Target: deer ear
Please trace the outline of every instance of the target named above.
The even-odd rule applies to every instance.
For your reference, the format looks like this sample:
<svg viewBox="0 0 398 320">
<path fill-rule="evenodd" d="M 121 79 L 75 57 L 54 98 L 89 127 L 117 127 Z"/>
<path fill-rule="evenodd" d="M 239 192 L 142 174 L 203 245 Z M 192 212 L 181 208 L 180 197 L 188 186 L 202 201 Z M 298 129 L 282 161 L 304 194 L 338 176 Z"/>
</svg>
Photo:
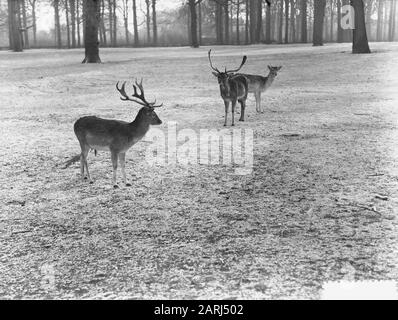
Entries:
<svg viewBox="0 0 398 320">
<path fill-rule="evenodd" d="M 218 73 L 216 72 L 212 72 L 212 74 L 216 77 L 218 77 Z"/>
<path fill-rule="evenodd" d="M 271 70 L 272 70 L 272 68 L 269 64 L 268 66 L 268 69 Z"/>
<path fill-rule="evenodd" d="M 282 66 L 279 66 L 278 69 L 278 71 L 282 69 Z"/>
</svg>

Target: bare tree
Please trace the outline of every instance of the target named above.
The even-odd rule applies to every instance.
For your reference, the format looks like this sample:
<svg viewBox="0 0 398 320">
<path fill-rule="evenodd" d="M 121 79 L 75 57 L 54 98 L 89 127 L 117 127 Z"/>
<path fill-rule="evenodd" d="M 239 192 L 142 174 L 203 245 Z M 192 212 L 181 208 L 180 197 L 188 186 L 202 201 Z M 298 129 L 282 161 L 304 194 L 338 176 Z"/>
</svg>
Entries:
<svg viewBox="0 0 398 320">
<path fill-rule="evenodd" d="M 115 42 L 114 40 L 113 25 L 113 12 L 112 14 L 113 8 L 113 0 L 108 0 L 108 14 L 109 32 L 109 36 L 111 45 L 114 46 Z"/>
<path fill-rule="evenodd" d="M 393 41 L 394 40 L 395 32 L 395 27 L 396 9 L 396 1 L 391 1 L 390 4 L 390 11 L 389 22 L 388 39 L 389 41 Z"/>
<path fill-rule="evenodd" d="M 200 5 L 201 0 L 188 0 L 188 4 L 190 12 L 190 31 L 191 35 L 190 36 L 191 42 L 191 46 L 194 48 L 198 48 L 199 46 L 198 34 L 197 11 L 197 6 Z"/>
<path fill-rule="evenodd" d="M 146 6 L 146 19 L 147 37 L 147 43 L 149 44 L 151 41 L 151 33 L 150 26 L 151 22 L 150 15 L 150 4 L 151 6 L 150 0 L 145 0 Z"/>
<path fill-rule="evenodd" d="M 137 11 L 136 0 L 132 0 L 133 2 L 133 17 L 134 35 L 134 42 L 135 46 L 138 46 L 139 44 L 138 24 L 137 17 Z"/>
<path fill-rule="evenodd" d="M 18 2 L 13 0 L 8 0 L 8 15 L 9 29 L 10 49 L 14 51 L 15 52 L 22 52 L 23 50 L 23 46 L 21 34 L 19 28 L 19 19 L 20 13 L 19 9 Z"/>
<path fill-rule="evenodd" d="M 284 42 L 287 43 L 289 42 L 289 0 L 285 0 L 285 37 Z"/>
<path fill-rule="evenodd" d="M 36 1 L 38 0 L 29 0 L 29 2 L 31 9 L 32 23 L 33 41 L 33 45 L 36 46 L 37 44 L 37 33 L 36 16 Z"/>
<path fill-rule="evenodd" d="M 157 24 L 156 9 L 156 0 L 152 0 L 152 15 L 153 33 L 153 44 L 156 46 L 158 43 Z"/>
<path fill-rule="evenodd" d="M 69 1 L 65 0 L 64 4 L 65 10 L 66 21 L 67 33 L 67 47 L 69 48 L 71 47 L 70 30 L 70 25 L 69 8 L 68 2 Z"/>
<path fill-rule="evenodd" d="M 78 47 L 82 46 L 81 45 L 80 25 L 81 21 L 80 14 L 80 0 L 77 0 L 76 5 L 76 11 L 77 29 L 77 35 Z"/>
<path fill-rule="evenodd" d="M 113 0 L 112 6 L 113 6 L 112 10 L 113 16 L 113 46 L 116 46 L 117 44 L 117 16 L 116 9 L 117 7 L 116 0 Z"/>
<path fill-rule="evenodd" d="M 265 42 L 268 44 L 272 43 L 271 42 L 271 6 L 272 5 L 268 4 L 266 6 L 266 25 Z"/>
<path fill-rule="evenodd" d="M 75 48 L 76 46 L 76 5 L 75 0 L 69 0 L 70 7 L 71 23 L 71 36 L 72 48 Z"/>
<path fill-rule="evenodd" d="M 301 41 L 302 43 L 306 43 L 308 41 L 307 26 L 307 0 L 301 0 Z"/>
<path fill-rule="evenodd" d="M 355 28 L 353 32 L 353 42 L 352 53 L 370 53 L 370 49 L 369 47 L 366 29 L 365 19 L 364 4 L 362 0 L 351 0 L 351 5 L 353 6 L 355 14 Z"/>
<path fill-rule="evenodd" d="M 322 46 L 323 44 L 323 34 L 324 18 L 325 14 L 326 0 L 318 0 L 314 2 L 314 18 L 313 39 L 313 45 L 316 46 Z"/>
<path fill-rule="evenodd" d="M 57 48 L 61 48 L 62 47 L 61 30 L 60 21 L 60 17 L 59 4 L 60 0 L 53 0 L 54 14 L 55 35 L 56 40 Z"/>
<path fill-rule="evenodd" d="M 124 26 L 125 30 L 125 37 L 126 43 L 128 46 L 129 42 L 129 31 L 128 26 L 129 20 L 129 0 L 122 0 L 122 4 L 121 9 L 123 17 Z"/>
<path fill-rule="evenodd" d="M 245 43 L 246 45 L 249 44 L 249 17 L 250 13 L 249 0 L 246 0 L 245 5 Z"/>
<path fill-rule="evenodd" d="M 98 34 L 100 19 L 100 0 L 84 0 L 83 3 L 83 18 L 85 22 L 84 36 L 85 50 L 85 57 L 82 63 L 101 63 L 99 55 L 99 47 Z"/>
<path fill-rule="evenodd" d="M 22 17 L 22 28 L 21 30 L 23 34 L 24 42 L 24 48 L 28 48 L 30 47 L 29 43 L 29 39 L 28 30 L 30 27 L 29 28 L 27 22 L 26 5 L 26 1 L 24 0 L 19 0 L 20 2 Z"/>
</svg>

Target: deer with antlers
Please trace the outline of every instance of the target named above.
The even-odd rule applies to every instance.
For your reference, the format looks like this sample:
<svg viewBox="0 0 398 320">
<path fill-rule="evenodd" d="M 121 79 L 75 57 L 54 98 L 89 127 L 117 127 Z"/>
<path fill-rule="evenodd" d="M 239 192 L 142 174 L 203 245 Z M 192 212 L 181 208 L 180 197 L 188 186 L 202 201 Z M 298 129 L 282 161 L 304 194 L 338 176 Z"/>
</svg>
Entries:
<svg viewBox="0 0 398 320">
<path fill-rule="evenodd" d="M 220 93 L 225 105 L 225 119 L 224 126 L 228 125 L 227 124 L 227 120 L 229 108 L 229 104 L 232 103 L 232 126 L 234 126 L 235 107 L 238 101 L 241 106 L 241 115 L 239 121 L 244 121 L 244 114 L 246 105 L 246 101 L 248 93 L 248 81 L 246 77 L 242 75 L 238 74 L 233 74 L 240 70 L 246 62 L 248 56 L 244 56 L 240 67 L 234 70 L 227 70 L 226 67 L 224 72 L 222 72 L 213 66 L 211 59 L 211 50 L 208 51 L 208 57 L 211 68 L 215 71 L 211 73 L 216 77 L 217 77 L 220 88 Z"/>
<path fill-rule="evenodd" d="M 117 173 L 118 159 L 120 163 L 125 186 L 132 186 L 127 181 L 125 169 L 125 159 L 126 153 L 130 148 L 144 137 L 151 125 L 160 125 L 162 122 L 155 112 L 155 108 L 161 107 L 162 105 L 156 105 L 156 101 L 152 102 L 148 102 L 145 98 L 142 80 L 139 84 L 136 80 L 133 86 L 134 92 L 130 98 L 125 91 L 126 81 L 119 88 L 119 81 L 115 86 L 121 95 L 120 99 L 124 101 L 131 101 L 143 106 L 139 111 L 133 122 L 128 122 L 116 120 L 104 119 L 93 116 L 89 116 L 83 117 L 77 120 L 74 125 L 74 131 L 80 144 L 81 150 L 81 155 L 71 159 L 67 164 L 66 167 L 80 158 L 81 175 L 83 180 L 88 179 L 90 183 L 93 183 L 89 173 L 87 161 L 88 152 L 92 149 L 110 151 L 113 168 L 113 184 L 114 188 L 118 188 L 117 179 Z M 87 175 L 85 177 L 85 170 Z"/>
</svg>

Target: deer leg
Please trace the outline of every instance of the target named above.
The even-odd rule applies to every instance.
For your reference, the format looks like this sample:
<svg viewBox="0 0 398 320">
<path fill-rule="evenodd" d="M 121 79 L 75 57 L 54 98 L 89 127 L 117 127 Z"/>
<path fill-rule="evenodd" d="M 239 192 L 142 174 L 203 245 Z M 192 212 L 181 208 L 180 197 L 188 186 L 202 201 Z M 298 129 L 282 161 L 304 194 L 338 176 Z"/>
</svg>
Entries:
<svg viewBox="0 0 398 320">
<path fill-rule="evenodd" d="M 125 169 L 125 155 L 126 155 L 125 153 L 121 153 L 119 156 L 119 160 L 122 172 L 123 180 L 124 184 L 127 186 L 131 186 L 131 184 L 127 182 L 126 174 Z"/>
<path fill-rule="evenodd" d="M 245 107 L 245 101 L 243 100 L 240 101 L 241 107 L 241 115 L 239 121 L 244 121 Z"/>
<path fill-rule="evenodd" d="M 81 178 L 84 182 L 85 179 L 84 172 L 85 165 L 84 160 L 83 150 L 81 153 L 80 160 L 80 164 Z"/>
<path fill-rule="evenodd" d="M 225 119 L 224 126 L 227 126 L 228 108 L 229 110 L 229 101 L 225 100 L 224 99 L 225 109 Z"/>
<path fill-rule="evenodd" d="M 93 182 L 91 179 L 88 167 L 87 157 L 90 149 L 85 147 L 82 149 L 81 158 L 81 169 L 83 180 L 88 179 L 90 184 L 94 183 Z M 87 177 L 84 176 L 84 171 L 86 171 Z"/>
<path fill-rule="evenodd" d="M 261 92 L 259 92 L 258 97 L 259 104 L 259 108 L 261 113 L 264 113 L 263 107 L 261 105 Z"/>
<path fill-rule="evenodd" d="M 255 93 L 256 106 L 256 110 L 259 114 L 261 112 L 260 99 L 260 93 L 258 92 Z"/>
<path fill-rule="evenodd" d="M 235 111 L 235 107 L 237 102 L 235 99 L 233 102 L 232 100 L 232 126 L 234 126 Z"/>
<path fill-rule="evenodd" d="M 111 157 L 113 169 L 113 186 L 115 189 L 118 188 L 117 179 L 117 170 L 118 154 L 116 152 L 112 151 L 111 152 Z"/>
</svg>

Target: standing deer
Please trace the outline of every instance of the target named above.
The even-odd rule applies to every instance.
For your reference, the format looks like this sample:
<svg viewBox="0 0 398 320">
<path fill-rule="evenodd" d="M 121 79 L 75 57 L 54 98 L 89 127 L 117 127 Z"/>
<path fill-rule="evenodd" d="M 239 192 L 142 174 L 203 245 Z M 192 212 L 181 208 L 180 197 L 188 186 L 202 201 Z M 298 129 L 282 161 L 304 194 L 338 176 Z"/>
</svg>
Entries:
<svg viewBox="0 0 398 320">
<path fill-rule="evenodd" d="M 244 56 L 241 64 L 239 68 L 235 70 L 231 70 L 227 71 L 227 68 L 223 73 L 214 67 L 211 60 L 211 50 L 208 51 L 208 57 L 211 68 L 215 71 L 211 73 L 216 77 L 217 77 L 220 88 L 220 93 L 225 105 L 225 119 L 224 126 L 228 125 L 227 124 L 227 120 L 230 101 L 232 104 L 232 126 L 234 126 L 234 122 L 235 108 L 237 102 L 241 103 L 241 115 L 239 121 L 244 121 L 244 114 L 248 92 L 248 81 L 245 76 L 238 74 L 233 74 L 239 71 L 243 66 L 247 60 L 247 56 Z"/>
<path fill-rule="evenodd" d="M 119 160 L 122 171 L 123 179 L 126 186 L 132 186 L 127 182 L 125 168 L 125 156 L 127 151 L 136 143 L 142 139 L 149 129 L 151 125 L 160 125 L 162 122 L 154 111 L 154 109 L 163 105 L 155 105 L 157 101 L 149 102 L 145 99 L 142 81 L 139 84 L 136 80 L 133 86 L 134 94 L 130 97 L 126 94 L 125 89 L 126 82 L 125 81 L 119 89 L 119 82 L 115 85 L 121 95 L 120 99 L 124 101 L 132 101 L 142 106 L 133 122 L 126 122 L 117 120 L 103 119 L 93 116 L 89 116 L 83 117 L 77 120 L 74 125 L 74 130 L 81 147 L 80 163 L 82 180 L 87 179 L 93 184 L 88 169 L 87 158 L 89 149 L 110 151 L 113 168 L 113 184 L 114 188 L 118 188 L 116 177 L 118 161 Z M 74 158 L 68 162 L 67 166 L 74 162 Z M 87 177 L 83 174 L 86 169 Z M 137 91 L 137 86 L 140 92 Z"/>
<path fill-rule="evenodd" d="M 244 74 L 238 74 L 245 76 L 248 81 L 248 93 L 254 93 L 255 98 L 256 102 L 256 111 L 263 113 L 263 110 L 261 106 L 261 93 L 266 91 L 272 84 L 277 75 L 278 71 L 281 70 L 282 66 L 276 67 L 268 66 L 269 72 L 268 76 L 265 77 L 260 75 Z"/>
</svg>

